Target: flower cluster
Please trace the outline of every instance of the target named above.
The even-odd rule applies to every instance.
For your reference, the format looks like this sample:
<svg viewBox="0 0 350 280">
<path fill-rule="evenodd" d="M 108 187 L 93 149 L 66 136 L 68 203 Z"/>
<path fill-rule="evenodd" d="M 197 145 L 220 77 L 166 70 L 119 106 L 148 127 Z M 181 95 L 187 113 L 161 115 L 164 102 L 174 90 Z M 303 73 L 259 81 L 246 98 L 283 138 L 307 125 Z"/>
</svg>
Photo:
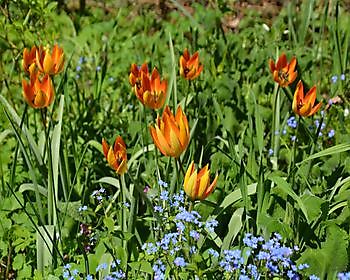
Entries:
<svg viewBox="0 0 350 280">
<path fill-rule="evenodd" d="M 292 106 L 293 112 L 300 116 L 306 117 L 314 115 L 318 111 L 322 105 L 322 101 L 315 106 L 316 96 L 316 86 L 314 86 L 304 95 L 304 87 L 302 81 L 300 80 L 297 85 L 294 95 Z M 276 65 L 273 60 L 269 59 L 269 64 L 270 70 L 273 75 L 274 81 L 282 87 L 286 87 L 293 83 L 297 77 L 297 71 L 295 70 L 297 62 L 296 58 L 294 56 L 288 64 L 288 62 L 285 54 L 284 53 L 278 58 Z"/>
<path fill-rule="evenodd" d="M 182 191 L 171 196 L 167 190 L 163 190 L 157 197 L 151 199 L 156 202 L 154 207 L 154 211 L 158 221 L 162 221 L 154 229 L 158 234 L 154 242 L 147 242 L 143 244 L 142 249 L 144 252 L 145 256 L 152 266 L 154 274 L 154 279 L 165 279 L 166 264 L 170 266 L 171 274 L 175 274 L 182 270 L 187 268 L 194 260 L 200 249 L 198 241 L 202 238 L 208 237 L 211 232 L 214 232 L 215 228 L 218 224 L 217 220 L 209 219 L 205 222 L 196 210 L 187 210 L 185 202 L 184 192 Z"/>
<path fill-rule="evenodd" d="M 89 280 L 97 279 L 110 280 L 117 280 L 126 279 L 126 274 L 121 267 L 121 262 L 118 258 L 110 263 L 100 263 L 96 268 L 94 273 L 86 274 L 80 271 L 76 268 L 73 269 L 74 264 L 68 264 L 64 265 L 63 270 L 63 279 L 72 280 L 84 280 L 82 279 Z M 102 279 L 101 275 L 104 275 Z"/>
<path fill-rule="evenodd" d="M 64 54 L 63 49 L 55 45 L 52 51 L 52 53 L 48 47 L 38 46 L 40 47 L 33 46 L 30 51 L 25 47 L 23 54 L 22 66 L 24 70 L 30 77 L 29 84 L 24 78 L 22 81 L 23 94 L 24 98 L 29 105 L 34 108 L 46 108 L 51 104 L 54 98 L 54 87 L 51 78 L 52 75 L 56 75 L 63 71 L 64 63 Z"/>
</svg>

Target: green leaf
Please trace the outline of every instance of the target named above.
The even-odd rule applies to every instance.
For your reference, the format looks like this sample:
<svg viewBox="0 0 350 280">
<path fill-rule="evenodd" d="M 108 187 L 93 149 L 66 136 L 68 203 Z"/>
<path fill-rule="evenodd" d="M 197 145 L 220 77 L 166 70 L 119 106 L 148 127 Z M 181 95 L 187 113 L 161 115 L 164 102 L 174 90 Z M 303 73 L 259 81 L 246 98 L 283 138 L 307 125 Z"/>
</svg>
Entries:
<svg viewBox="0 0 350 280">
<path fill-rule="evenodd" d="M 228 232 L 225 237 L 222 244 L 221 251 L 222 251 L 229 248 L 242 228 L 242 217 L 244 212 L 244 208 L 238 208 L 232 215 L 232 216 L 228 225 Z"/>
<path fill-rule="evenodd" d="M 296 165 L 300 165 L 310 160 L 325 156 L 331 155 L 348 151 L 349 149 L 350 151 L 350 143 L 347 143 L 343 144 L 339 144 L 323 150 L 305 159 L 301 162 Z"/>
<path fill-rule="evenodd" d="M 227 195 L 219 207 L 223 210 L 229 206 L 242 199 L 241 189 L 237 189 L 229 194 L 230 195 Z M 256 189 L 257 183 L 254 183 L 247 186 L 247 191 L 248 195 L 251 195 L 256 193 Z"/>
<path fill-rule="evenodd" d="M 293 198 L 293 199 L 298 205 L 300 209 L 304 215 L 308 223 L 310 223 L 310 222 L 307 210 L 305 205 L 301 199 L 292 189 L 288 182 L 284 179 L 278 176 L 274 175 L 271 175 L 267 177 L 269 179 L 275 183 L 276 185 L 272 190 L 273 193 L 278 193 L 279 189 L 280 190 L 286 194 L 287 194 Z"/>
</svg>

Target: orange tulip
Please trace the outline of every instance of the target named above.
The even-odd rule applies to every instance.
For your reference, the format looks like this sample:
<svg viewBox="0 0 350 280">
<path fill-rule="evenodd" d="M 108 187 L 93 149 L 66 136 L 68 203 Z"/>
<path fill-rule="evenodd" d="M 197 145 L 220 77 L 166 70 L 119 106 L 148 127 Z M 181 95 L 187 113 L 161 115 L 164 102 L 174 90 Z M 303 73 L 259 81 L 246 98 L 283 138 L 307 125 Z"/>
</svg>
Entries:
<svg viewBox="0 0 350 280">
<path fill-rule="evenodd" d="M 207 198 L 213 191 L 217 182 L 218 174 L 210 185 L 210 171 L 208 168 L 208 164 L 197 173 L 197 169 L 196 171 L 193 160 L 186 173 L 184 181 L 184 189 L 186 193 L 190 198 L 192 200 L 197 200 L 195 199 L 203 200 Z"/>
<path fill-rule="evenodd" d="M 198 52 L 195 52 L 191 57 L 186 47 L 183 53 L 183 54 L 180 58 L 180 75 L 184 77 L 185 79 L 190 80 L 197 78 L 203 69 L 203 64 L 202 66 L 199 62 L 199 56 Z"/>
<path fill-rule="evenodd" d="M 152 72 L 150 80 L 144 72 L 142 75 L 142 87 L 144 92 L 143 93 L 141 97 L 142 98 L 141 102 L 148 107 L 152 109 L 160 109 L 164 105 L 166 98 L 167 85 L 167 81 L 161 81 L 160 76 L 156 68 L 154 68 Z"/>
<path fill-rule="evenodd" d="M 279 58 L 276 65 L 272 59 L 270 59 L 269 64 L 271 73 L 273 74 L 274 80 L 276 82 L 282 87 L 286 87 L 292 83 L 296 79 L 297 75 L 297 71 L 295 70 L 296 64 L 297 62 L 295 57 L 294 56 L 288 64 L 287 60 L 286 55 L 283 53 Z"/>
<path fill-rule="evenodd" d="M 23 52 L 23 56 L 22 65 L 24 70 L 29 74 L 31 74 L 33 71 L 34 73 L 36 62 L 35 64 L 36 58 L 36 53 L 37 49 L 36 46 L 33 46 L 30 51 L 26 48 L 25 48 Z"/>
<path fill-rule="evenodd" d="M 59 73 L 63 70 L 64 62 L 64 53 L 62 48 L 58 47 L 58 45 L 55 45 L 53 49 L 51 55 L 48 48 L 43 48 L 41 45 L 38 50 L 37 48 L 36 55 L 36 62 L 38 69 L 39 67 L 40 72 L 51 75 L 55 75 Z"/>
<path fill-rule="evenodd" d="M 300 116 L 311 116 L 317 112 L 320 108 L 322 104 L 322 102 L 318 103 L 315 107 L 314 105 L 316 98 L 316 86 L 313 86 L 304 96 L 304 90 L 302 81 L 299 81 L 294 95 L 292 106 L 293 111 Z"/>
<path fill-rule="evenodd" d="M 176 158 L 180 156 L 183 151 L 187 148 L 189 141 L 190 133 L 187 119 L 180 106 L 177 109 L 176 116 L 173 115 L 168 106 L 164 110 L 161 118 L 158 116 L 154 127 L 150 126 L 150 132 L 154 142 L 163 155 L 168 156 L 174 157 Z"/>
<path fill-rule="evenodd" d="M 54 98 L 54 88 L 51 79 L 49 75 L 45 75 L 41 82 L 37 72 L 32 72 L 30 78 L 30 84 L 26 80 L 22 80 L 23 94 L 24 98 L 31 107 L 36 108 L 41 108 L 48 107 L 52 102 Z"/>
<path fill-rule="evenodd" d="M 137 97 L 143 104 L 143 92 L 144 92 L 142 84 L 142 80 L 146 78 L 147 78 L 148 80 L 149 76 L 148 68 L 146 63 L 145 63 L 140 67 L 139 68 L 136 64 L 132 64 L 130 70 L 129 81 L 134 90 Z"/>
<path fill-rule="evenodd" d="M 108 143 L 107 143 L 103 137 L 102 142 L 103 152 L 110 166 L 120 175 L 124 174 L 127 170 L 127 154 L 125 142 L 123 140 L 121 136 L 117 136 L 116 141 L 115 139 L 114 147 L 109 147 Z"/>
</svg>

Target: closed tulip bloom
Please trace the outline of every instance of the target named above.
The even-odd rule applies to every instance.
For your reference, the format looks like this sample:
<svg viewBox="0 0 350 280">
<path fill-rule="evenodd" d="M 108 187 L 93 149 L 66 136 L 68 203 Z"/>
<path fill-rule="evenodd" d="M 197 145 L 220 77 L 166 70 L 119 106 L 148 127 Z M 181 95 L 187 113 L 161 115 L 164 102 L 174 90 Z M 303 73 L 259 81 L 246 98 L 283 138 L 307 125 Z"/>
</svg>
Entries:
<svg viewBox="0 0 350 280">
<path fill-rule="evenodd" d="M 41 72 L 46 74 L 53 75 L 60 73 L 63 69 L 64 65 L 64 53 L 62 48 L 58 47 L 58 45 L 55 45 L 51 54 L 49 49 L 41 46 L 37 49 L 36 54 L 36 62 L 37 66 Z"/>
<path fill-rule="evenodd" d="M 139 68 L 136 64 L 132 64 L 130 70 L 129 81 L 134 90 L 137 97 L 143 104 L 143 94 L 144 90 L 142 84 L 142 80 L 145 79 L 149 79 L 149 75 L 148 68 L 146 63 L 145 63 L 140 67 Z"/>
<path fill-rule="evenodd" d="M 33 46 L 30 51 L 26 48 L 24 49 L 23 53 L 22 66 L 25 71 L 29 74 L 30 74 L 33 72 L 34 72 L 36 65 L 35 60 L 36 62 L 36 53 L 37 49 L 36 46 Z"/>
<path fill-rule="evenodd" d="M 322 104 L 322 102 L 321 102 L 316 105 L 314 105 L 316 100 L 316 86 L 313 86 L 304 96 L 304 90 L 302 81 L 299 81 L 297 85 L 293 100 L 292 107 L 293 111 L 300 116 L 307 117 L 307 116 L 311 116 L 317 112 L 320 108 Z"/>
<path fill-rule="evenodd" d="M 142 76 L 142 85 L 143 91 L 142 96 L 138 99 L 142 98 L 141 102 L 146 106 L 152 109 L 160 109 L 164 104 L 166 99 L 167 85 L 167 81 L 164 80 L 162 81 L 158 72 L 156 68 L 154 68 L 151 75 L 150 80 L 144 73 Z"/>
<path fill-rule="evenodd" d="M 208 164 L 197 173 L 197 171 L 195 168 L 193 160 L 186 173 L 184 181 L 184 189 L 186 193 L 190 198 L 192 200 L 203 200 L 207 198 L 213 191 L 215 187 L 217 182 L 218 177 L 217 173 L 212 183 L 210 183 L 210 169 L 208 168 Z"/>
<path fill-rule="evenodd" d="M 153 140 L 156 145 L 163 155 L 172 157 L 176 158 L 180 156 L 183 151 L 187 148 L 189 141 L 190 135 L 188 123 L 187 119 L 180 106 L 177 109 L 176 116 L 173 115 L 168 106 L 166 106 L 161 118 L 158 115 L 155 126 L 150 126 L 150 132 Z"/>
<path fill-rule="evenodd" d="M 180 58 L 180 75 L 186 79 L 188 80 L 192 80 L 198 77 L 202 70 L 203 70 L 203 66 L 199 62 L 199 56 L 198 52 L 195 52 L 191 57 L 190 54 L 186 48 L 183 53 L 183 54 Z"/>
<path fill-rule="evenodd" d="M 124 174 L 127 170 L 127 152 L 125 143 L 122 138 L 121 136 L 117 136 L 116 141 L 115 139 L 114 147 L 109 147 L 108 143 L 103 138 L 102 140 L 102 144 L 103 152 L 110 166 L 120 175 Z"/>
<path fill-rule="evenodd" d="M 54 88 L 51 79 L 49 75 L 45 75 L 41 81 L 39 78 L 37 72 L 33 72 L 30 77 L 30 81 L 28 84 L 26 80 L 22 80 L 23 94 L 24 98 L 31 107 L 36 108 L 44 108 L 49 106 L 52 102 L 54 98 Z"/>
<path fill-rule="evenodd" d="M 278 83 L 281 87 L 286 87 L 292 83 L 293 83 L 297 76 L 297 71 L 295 70 L 297 61 L 295 57 L 294 56 L 288 64 L 288 62 L 285 54 L 283 53 L 279 58 L 276 65 L 272 59 L 270 59 L 269 64 L 271 73 L 273 74 L 274 81 Z"/>
</svg>

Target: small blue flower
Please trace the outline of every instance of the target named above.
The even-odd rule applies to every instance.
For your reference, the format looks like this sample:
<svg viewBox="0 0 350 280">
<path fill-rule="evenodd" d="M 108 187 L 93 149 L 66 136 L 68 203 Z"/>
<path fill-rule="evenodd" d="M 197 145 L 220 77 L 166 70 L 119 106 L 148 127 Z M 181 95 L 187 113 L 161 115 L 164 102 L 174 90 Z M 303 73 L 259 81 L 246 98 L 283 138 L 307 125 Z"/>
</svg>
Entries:
<svg viewBox="0 0 350 280">
<path fill-rule="evenodd" d="M 335 75 L 331 77 L 331 80 L 334 85 L 337 81 L 338 77 Z"/>
<path fill-rule="evenodd" d="M 93 280 L 93 276 L 89 274 L 89 275 L 86 276 L 86 280 Z"/>
<path fill-rule="evenodd" d="M 163 191 L 162 191 L 160 195 L 160 199 L 163 201 L 167 201 L 168 199 L 169 192 L 165 190 Z"/>
<path fill-rule="evenodd" d="M 79 212 L 82 212 L 87 210 L 88 209 L 86 205 L 82 206 L 81 205 L 78 209 Z"/>
<path fill-rule="evenodd" d="M 210 220 L 205 223 L 205 228 L 210 232 L 214 232 L 215 227 L 217 227 L 218 223 L 218 221 L 214 219 L 212 220 Z"/>
<path fill-rule="evenodd" d="M 130 206 L 131 205 L 127 202 L 124 202 L 124 207 L 129 208 Z"/>
<path fill-rule="evenodd" d="M 114 78 L 113 77 L 109 77 L 108 81 L 109 80 L 111 82 L 115 81 L 114 80 Z"/>
<path fill-rule="evenodd" d="M 96 69 L 97 73 L 98 72 L 101 70 L 101 66 L 97 66 Z"/>
<path fill-rule="evenodd" d="M 162 186 L 166 188 L 168 185 L 168 184 L 160 179 L 158 181 L 159 186 Z"/>
<path fill-rule="evenodd" d="M 86 60 L 84 57 L 80 57 L 78 62 L 80 63 L 78 64 L 83 64 Z"/>
<path fill-rule="evenodd" d="M 81 71 L 81 66 L 79 64 L 76 68 L 77 73 L 78 72 Z"/>
<path fill-rule="evenodd" d="M 296 119 L 295 116 L 291 116 L 287 121 L 287 125 L 292 128 L 294 129 L 296 128 L 298 124 Z"/>
<path fill-rule="evenodd" d="M 219 256 L 219 253 L 215 250 L 211 248 L 208 250 L 209 255 L 211 255 L 216 258 L 220 257 Z"/>
<path fill-rule="evenodd" d="M 163 212 L 164 210 L 162 206 L 157 205 L 155 206 L 154 207 L 154 212 L 164 213 Z"/>
<path fill-rule="evenodd" d="M 309 280 L 320 280 L 320 278 L 315 275 L 310 275 L 309 278 Z"/>
<path fill-rule="evenodd" d="M 178 257 L 174 260 L 174 264 L 179 267 L 183 267 L 186 266 L 186 263 L 183 257 Z"/>
<path fill-rule="evenodd" d="M 335 133 L 334 129 L 331 129 L 328 133 L 328 137 L 330 138 L 334 137 Z"/>
<path fill-rule="evenodd" d="M 190 233 L 190 237 L 194 238 L 196 241 L 200 238 L 200 234 L 196 231 L 195 230 L 191 230 Z"/>
<path fill-rule="evenodd" d="M 80 77 L 79 73 L 78 75 L 77 73 L 75 77 L 77 78 L 75 79 L 77 79 L 81 78 Z"/>
<path fill-rule="evenodd" d="M 345 74 L 341 74 L 340 77 L 340 78 L 343 82 L 345 79 Z"/>
<path fill-rule="evenodd" d="M 292 137 L 291 135 L 291 140 L 293 143 L 296 139 L 296 136 L 294 135 Z"/>
<path fill-rule="evenodd" d="M 339 280 L 350 280 L 350 272 L 341 272 L 343 273 L 338 273 L 337 277 L 338 277 Z"/>
<path fill-rule="evenodd" d="M 107 263 L 103 263 L 101 264 L 100 264 L 97 266 L 96 271 L 97 272 L 101 270 L 106 270 L 107 268 Z"/>
<path fill-rule="evenodd" d="M 65 264 L 64 267 L 64 269 L 69 270 L 71 267 L 71 265 L 69 264 Z"/>
<path fill-rule="evenodd" d="M 271 156 L 275 153 L 274 152 L 272 148 L 270 148 L 268 152 L 268 155 Z"/>
</svg>

